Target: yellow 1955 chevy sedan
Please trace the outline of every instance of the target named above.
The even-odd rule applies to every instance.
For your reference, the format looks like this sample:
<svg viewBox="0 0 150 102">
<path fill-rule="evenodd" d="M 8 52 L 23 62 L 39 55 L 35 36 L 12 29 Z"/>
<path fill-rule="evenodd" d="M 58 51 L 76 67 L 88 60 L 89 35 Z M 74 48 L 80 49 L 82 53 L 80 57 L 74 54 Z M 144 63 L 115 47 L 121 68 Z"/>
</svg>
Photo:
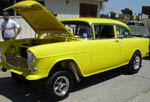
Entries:
<svg viewBox="0 0 150 102">
<path fill-rule="evenodd" d="M 22 82 L 22 77 L 27 80 L 33 80 L 46 79 L 45 88 L 49 95 L 54 99 L 59 100 L 63 99 L 68 96 L 75 79 L 78 83 L 81 77 L 87 77 L 99 73 L 126 65 L 126 67 L 121 67 L 126 69 L 126 71 L 132 74 L 138 72 L 141 67 L 142 57 L 145 57 L 148 52 L 149 46 L 149 40 L 145 38 L 140 38 L 131 36 L 129 27 L 125 24 L 119 21 L 109 19 L 93 18 L 80 18 L 66 19 L 59 21 L 55 16 L 39 3 L 35 1 L 25 1 L 19 2 L 10 7 L 4 10 L 13 9 L 26 20 L 38 35 L 38 37 L 36 38 L 13 40 L 2 42 L 0 42 L 1 59 L 3 67 L 10 71 L 13 79 L 18 82 Z M 44 34 L 48 35 L 43 37 L 43 33 Z"/>
</svg>

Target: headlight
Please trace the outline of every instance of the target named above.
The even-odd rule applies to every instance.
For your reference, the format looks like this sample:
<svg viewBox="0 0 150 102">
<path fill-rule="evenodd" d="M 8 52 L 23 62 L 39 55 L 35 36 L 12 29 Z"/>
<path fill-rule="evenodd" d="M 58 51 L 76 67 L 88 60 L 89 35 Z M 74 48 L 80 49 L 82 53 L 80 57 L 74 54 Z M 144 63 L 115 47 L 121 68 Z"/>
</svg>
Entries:
<svg viewBox="0 0 150 102">
<path fill-rule="evenodd" d="M 28 62 L 30 63 L 31 62 L 35 62 L 35 56 L 32 54 L 33 53 L 28 51 L 27 53 L 28 57 Z"/>
</svg>

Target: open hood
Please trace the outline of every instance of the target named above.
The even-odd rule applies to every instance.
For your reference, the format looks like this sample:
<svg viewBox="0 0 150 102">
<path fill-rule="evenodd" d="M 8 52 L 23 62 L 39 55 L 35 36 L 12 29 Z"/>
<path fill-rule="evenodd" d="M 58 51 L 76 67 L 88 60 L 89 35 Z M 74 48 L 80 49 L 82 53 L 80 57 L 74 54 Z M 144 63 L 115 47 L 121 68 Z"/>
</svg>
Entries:
<svg viewBox="0 0 150 102">
<path fill-rule="evenodd" d="M 43 6 L 39 3 L 33 0 L 25 0 L 27 1 L 22 1 L 17 3 L 12 6 L 5 9 L 4 9 L 5 11 L 11 9 L 13 9 L 26 20 L 38 35 L 41 36 L 43 34 L 51 32 L 54 33 L 63 33 L 69 35 L 70 37 L 74 37 L 74 36 L 60 21 L 49 11 Z"/>
</svg>

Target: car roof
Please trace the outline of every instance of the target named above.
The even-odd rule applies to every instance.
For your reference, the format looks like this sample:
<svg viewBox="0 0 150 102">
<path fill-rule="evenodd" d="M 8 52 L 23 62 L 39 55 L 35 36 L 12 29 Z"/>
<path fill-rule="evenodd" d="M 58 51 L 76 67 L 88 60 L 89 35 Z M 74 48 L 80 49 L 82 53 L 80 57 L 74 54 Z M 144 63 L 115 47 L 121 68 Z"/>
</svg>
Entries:
<svg viewBox="0 0 150 102">
<path fill-rule="evenodd" d="M 63 19 L 60 21 L 81 21 L 91 23 L 102 23 L 113 24 L 117 24 L 125 27 L 129 29 L 130 29 L 126 24 L 120 21 L 111 19 L 99 18 L 69 18 L 67 19 Z"/>
</svg>

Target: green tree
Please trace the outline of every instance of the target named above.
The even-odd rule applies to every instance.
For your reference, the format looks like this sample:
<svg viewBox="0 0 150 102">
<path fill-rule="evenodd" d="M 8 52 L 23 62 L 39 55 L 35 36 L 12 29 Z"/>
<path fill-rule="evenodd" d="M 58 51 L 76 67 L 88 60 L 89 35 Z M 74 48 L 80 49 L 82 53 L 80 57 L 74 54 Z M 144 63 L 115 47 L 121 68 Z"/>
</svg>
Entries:
<svg viewBox="0 0 150 102">
<path fill-rule="evenodd" d="M 123 15 L 129 14 L 131 17 L 133 15 L 133 11 L 131 9 L 127 8 L 123 9 L 121 11 Z"/>
<path fill-rule="evenodd" d="M 100 18 L 108 18 L 108 14 L 102 14 L 101 13 Z"/>
<path fill-rule="evenodd" d="M 119 19 L 123 19 L 124 17 L 124 15 L 123 14 L 119 14 Z"/>
<path fill-rule="evenodd" d="M 115 19 L 116 17 L 116 13 L 112 11 L 110 13 L 110 18 Z"/>
</svg>

